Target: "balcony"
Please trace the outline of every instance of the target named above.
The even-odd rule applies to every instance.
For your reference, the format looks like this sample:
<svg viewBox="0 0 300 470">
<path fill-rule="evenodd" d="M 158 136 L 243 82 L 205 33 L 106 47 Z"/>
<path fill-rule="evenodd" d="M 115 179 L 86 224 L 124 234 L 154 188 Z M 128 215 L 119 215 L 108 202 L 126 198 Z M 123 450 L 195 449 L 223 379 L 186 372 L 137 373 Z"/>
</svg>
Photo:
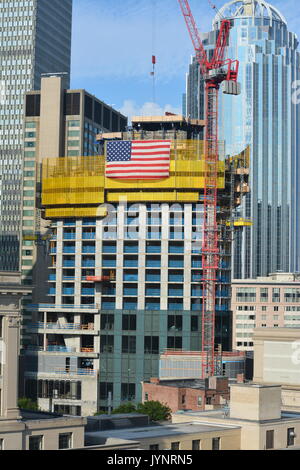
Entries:
<svg viewBox="0 0 300 470">
<path fill-rule="evenodd" d="M 184 263 L 183 260 L 171 259 L 169 259 L 169 267 L 172 268 L 182 268 L 184 267 Z"/>
<path fill-rule="evenodd" d="M 103 257 L 102 262 L 102 267 L 109 268 L 115 268 L 116 266 L 116 259 L 104 259 Z"/>
<path fill-rule="evenodd" d="M 169 282 L 179 282 L 183 283 L 184 281 L 184 276 L 180 274 L 169 274 Z"/>
<path fill-rule="evenodd" d="M 134 245 L 124 244 L 124 253 L 127 254 L 137 254 L 138 252 L 138 245 Z M 111 251 L 111 253 L 116 253 L 116 248 L 115 251 Z M 107 251 L 104 252 L 104 249 L 103 252 L 105 253 L 107 253 Z"/>
<path fill-rule="evenodd" d="M 124 262 L 124 267 L 133 268 L 139 267 L 138 266 L 138 260 L 132 259 L 126 259 L 125 257 Z M 113 267 L 115 267 L 114 265 Z"/>
<path fill-rule="evenodd" d="M 66 254 L 74 254 L 76 253 L 75 246 L 73 247 L 63 247 L 63 253 Z"/>
<path fill-rule="evenodd" d="M 76 224 L 76 222 L 74 221 L 69 221 L 65 220 L 64 222 L 64 226 L 75 226 Z"/>
<path fill-rule="evenodd" d="M 192 268 L 202 268 L 202 260 L 198 259 L 200 260 L 192 260 Z"/>
<path fill-rule="evenodd" d="M 146 267 L 151 268 L 160 268 L 161 266 L 161 259 L 157 259 L 153 258 L 155 259 L 148 258 L 150 259 L 146 259 Z"/>
<path fill-rule="evenodd" d="M 68 353 L 72 353 L 76 352 L 76 348 L 69 348 L 64 346 L 50 345 L 46 348 L 47 353 L 48 352 L 57 352 Z"/>
<path fill-rule="evenodd" d="M 74 233 L 64 233 L 63 235 L 63 239 L 66 240 L 75 240 L 76 238 L 76 234 Z"/>
<path fill-rule="evenodd" d="M 84 288 L 81 290 L 81 294 L 84 295 L 89 295 L 94 296 L 95 294 L 95 288 Z"/>
<path fill-rule="evenodd" d="M 75 376 L 95 376 L 97 375 L 97 371 L 92 369 L 76 369 L 72 370 L 60 369 L 56 369 L 54 372 L 54 374 L 60 375 Z"/>
<path fill-rule="evenodd" d="M 64 260 L 63 263 L 63 267 L 67 268 L 71 267 L 75 267 L 75 260 Z"/>
<path fill-rule="evenodd" d="M 86 324 L 72 323 L 51 323 L 35 322 L 37 323 L 32 323 L 27 326 L 28 329 L 32 329 L 37 330 L 37 329 L 56 330 L 71 330 L 71 331 L 75 330 L 94 331 L 95 329 L 95 324 L 93 323 Z"/>
<path fill-rule="evenodd" d="M 75 289 L 73 288 L 63 288 L 62 291 L 62 295 L 69 295 L 73 296 L 75 292 Z"/>
<path fill-rule="evenodd" d="M 82 253 L 87 254 L 85 253 L 90 254 L 94 254 L 96 253 L 96 249 L 95 246 L 83 246 L 82 249 Z"/>
<path fill-rule="evenodd" d="M 133 296 L 137 296 L 138 294 L 138 290 L 135 288 L 124 288 L 124 292 L 123 293 L 124 295 Z"/>
<path fill-rule="evenodd" d="M 82 267 L 88 267 L 95 268 L 95 260 L 83 260 L 82 263 Z"/>
<path fill-rule="evenodd" d="M 82 239 L 85 240 L 95 240 L 96 238 L 96 233 L 94 232 L 83 232 L 82 235 Z"/>
<path fill-rule="evenodd" d="M 183 289 L 169 289 L 168 295 L 171 296 L 182 297 L 183 295 Z"/>
<path fill-rule="evenodd" d="M 126 281 L 133 282 L 137 282 L 138 280 L 138 274 L 134 274 L 124 273 L 123 280 Z"/>
<path fill-rule="evenodd" d="M 103 253 L 106 254 L 116 254 L 117 250 L 116 245 L 103 245 L 102 250 Z"/>
<path fill-rule="evenodd" d="M 146 286 L 146 296 L 160 296 L 160 292 L 161 294 L 160 288 L 154 289 L 156 288 L 147 288 Z"/>
</svg>

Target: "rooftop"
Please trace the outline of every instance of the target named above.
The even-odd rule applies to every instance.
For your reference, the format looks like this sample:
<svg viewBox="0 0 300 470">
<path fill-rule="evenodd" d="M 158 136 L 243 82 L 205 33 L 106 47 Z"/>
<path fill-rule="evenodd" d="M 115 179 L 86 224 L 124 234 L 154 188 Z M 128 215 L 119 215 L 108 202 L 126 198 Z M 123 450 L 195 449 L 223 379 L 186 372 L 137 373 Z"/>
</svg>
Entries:
<svg viewBox="0 0 300 470">
<path fill-rule="evenodd" d="M 144 427 L 130 429 L 130 428 L 120 430 L 98 431 L 99 432 L 86 433 L 86 445 L 107 444 L 120 440 L 135 441 L 143 439 L 156 438 L 161 438 L 169 436 L 176 436 L 184 434 L 211 433 L 225 429 L 239 429 L 239 426 L 201 423 L 186 423 L 148 426 Z"/>
</svg>

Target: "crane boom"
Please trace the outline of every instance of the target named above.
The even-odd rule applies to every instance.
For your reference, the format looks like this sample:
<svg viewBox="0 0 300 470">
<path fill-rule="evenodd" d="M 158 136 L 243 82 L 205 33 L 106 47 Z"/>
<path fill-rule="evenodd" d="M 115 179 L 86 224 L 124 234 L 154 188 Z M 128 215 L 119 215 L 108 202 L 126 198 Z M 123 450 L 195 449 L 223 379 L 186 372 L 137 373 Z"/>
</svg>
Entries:
<svg viewBox="0 0 300 470">
<path fill-rule="evenodd" d="M 231 25 L 229 20 L 222 20 L 212 60 L 209 62 L 195 21 L 188 0 L 178 0 L 194 46 L 196 57 L 205 82 L 205 122 L 206 120 L 204 163 L 205 168 L 203 237 L 202 246 L 202 270 L 203 274 L 202 289 L 203 293 L 202 310 L 202 377 L 213 376 L 215 371 L 215 340 L 216 294 L 217 273 L 219 266 L 219 242 L 217 216 L 218 189 L 218 163 L 219 159 L 218 136 L 218 96 L 220 84 L 225 81 L 237 82 L 239 62 L 230 59 L 224 60 L 225 48 L 228 42 Z M 227 90 L 227 94 L 239 94 L 237 85 L 232 92 Z"/>
</svg>

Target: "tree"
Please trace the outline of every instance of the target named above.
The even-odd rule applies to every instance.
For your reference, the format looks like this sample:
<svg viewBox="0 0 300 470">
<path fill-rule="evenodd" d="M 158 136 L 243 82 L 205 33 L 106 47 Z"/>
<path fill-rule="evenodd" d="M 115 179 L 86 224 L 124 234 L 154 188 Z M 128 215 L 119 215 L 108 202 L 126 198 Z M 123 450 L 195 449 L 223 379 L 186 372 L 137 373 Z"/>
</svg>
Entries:
<svg viewBox="0 0 300 470">
<path fill-rule="evenodd" d="M 151 420 L 154 421 L 161 421 L 170 419 L 171 415 L 171 409 L 165 404 L 163 404 L 158 401 L 146 401 L 148 402 L 138 404 L 137 408 L 137 412 L 139 413 L 148 415 Z"/>
<path fill-rule="evenodd" d="M 128 403 L 124 403 L 122 404 L 117 408 L 112 411 L 113 414 L 120 414 L 125 413 L 123 414 L 132 413 L 136 412 L 136 407 L 133 403 L 129 402 Z"/>
<path fill-rule="evenodd" d="M 18 407 L 21 409 L 31 411 L 39 411 L 38 405 L 37 402 L 34 401 L 29 398 L 27 398 L 23 397 L 25 398 L 20 398 L 18 401 Z"/>
</svg>

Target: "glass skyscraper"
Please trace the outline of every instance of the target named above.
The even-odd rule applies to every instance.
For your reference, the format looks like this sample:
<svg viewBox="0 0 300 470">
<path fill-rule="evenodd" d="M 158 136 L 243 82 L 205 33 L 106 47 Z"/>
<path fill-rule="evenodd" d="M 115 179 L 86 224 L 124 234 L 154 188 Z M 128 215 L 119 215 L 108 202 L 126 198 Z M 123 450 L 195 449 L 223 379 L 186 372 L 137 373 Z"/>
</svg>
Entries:
<svg viewBox="0 0 300 470">
<path fill-rule="evenodd" d="M 300 79 L 300 61 L 297 36 L 288 30 L 287 22 L 278 10 L 264 1 L 256 0 L 234 1 L 226 4 L 215 17 L 212 31 L 203 36 L 206 49 L 210 55 L 214 47 L 222 16 L 231 20 L 232 26 L 226 57 L 240 60 L 239 80 L 242 85 L 242 93 L 237 98 L 220 93 L 220 139 L 226 141 L 226 153 L 232 155 L 242 151 L 247 145 L 251 147 L 250 192 L 244 199 L 238 215 L 252 219 L 254 225 L 236 236 L 234 255 L 234 268 L 233 275 L 237 278 L 264 276 L 275 271 L 298 272 L 300 268 L 299 205 L 300 197 L 299 184 L 300 178 L 299 155 L 299 118 L 300 108 L 297 100 L 296 80 Z M 204 110 L 204 88 L 198 65 L 193 58 L 187 78 L 186 103 L 184 114 L 193 118 L 203 118 Z"/>
<path fill-rule="evenodd" d="M 21 216 L 22 182 L 23 150 L 23 112 L 25 92 L 35 89 L 40 89 L 41 73 L 66 72 L 66 84 L 69 88 L 71 49 L 72 0 L 0 0 L 0 270 L 19 270 L 19 240 Z"/>
</svg>

